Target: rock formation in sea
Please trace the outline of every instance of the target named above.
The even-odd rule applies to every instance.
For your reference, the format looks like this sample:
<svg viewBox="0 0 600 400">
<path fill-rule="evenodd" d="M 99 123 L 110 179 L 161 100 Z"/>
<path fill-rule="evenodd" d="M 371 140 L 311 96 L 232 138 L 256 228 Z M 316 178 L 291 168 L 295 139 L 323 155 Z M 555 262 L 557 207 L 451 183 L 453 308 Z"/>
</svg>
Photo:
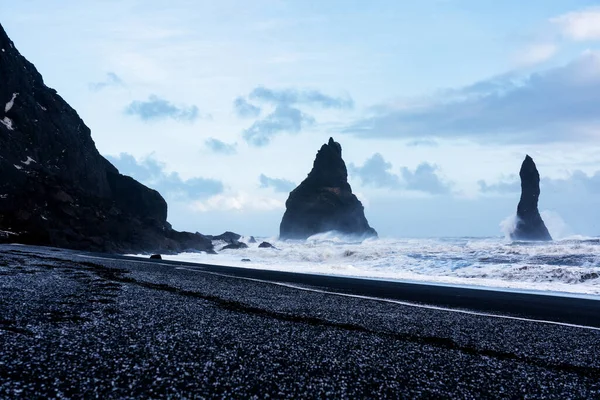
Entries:
<svg viewBox="0 0 600 400">
<path fill-rule="evenodd" d="M 328 143 L 323 145 L 317 154 L 311 171 L 305 180 L 291 192 L 286 202 L 286 209 L 280 225 L 280 239 L 304 239 L 315 234 L 334 230 L 342 233 L 369 236 L 377 236 L 376 231 L 370 227 L 364 213 L 364 208 L 362 204 L 353 193 L 347 179 L 347 169 L 342 157 L 342 150 L 341 145 L 330 138 Z"/>
<path fill-rule="evenodd" d="M 221 248 L 221 250 L 232 250 L 243 249 L 248 248 L 248 245 L 246 243 L 242 242 L 237 242 L 229 244 L 228 244 Z"/>
<path fill-rule="evenodd" d="M 517 210 L 517 221 L 515 231 L 511 234 L 511 238 L 515 240 L 525 240 L 546 241 L 553 240 L 540 215 L 538 208 L 538 203 L 540 192 L 540 177 L 536 165 L 531 157 L 527 155 L 521 166 L 520 174 L 522 191 L 520 200 Z"/>
<path fill-rule="evenodd" d="M 229 244 L 234 244 L 239 242 L 239 240 L 242 236 L 239 234 L 233 232 L 227 231 L 219 235 L 205 235 L 208 239 L 213 240 L 218 240 L 223 241 Z"/>
<path fill-rule="evenodd" d="M 201 234 L 175 231 L 167 221 L 167 204 L 159 193 L 122 174 L 97 151 L 89 129 L 74 110 L 54 89 L 47 87 L 35 67 L 21 55 L 0 24 L 0 242 L 13 242 L 108 252 L 175 252 L 189 249 L 213 252 L 212 242 Z"/>
</svg>

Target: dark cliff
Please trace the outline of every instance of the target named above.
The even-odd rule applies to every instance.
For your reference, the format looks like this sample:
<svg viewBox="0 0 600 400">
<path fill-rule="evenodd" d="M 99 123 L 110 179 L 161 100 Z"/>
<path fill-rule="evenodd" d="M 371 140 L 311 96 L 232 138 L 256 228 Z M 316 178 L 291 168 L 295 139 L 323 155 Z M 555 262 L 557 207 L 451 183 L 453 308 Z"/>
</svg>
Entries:
<svg viewBox="0 0 600 400">
<path fill-rule="evenodd" d="M 341 145 L 330 138 L 328 143 L 323 145 L 316 155 L 313 167 L 307 178 L 296 188 L 291 192 L 286 203 L 286 210 L 280 225 L 280 239 L 303 239 L 315 234 L 333 230 L 348 234 L 375 236 L 378 234 L 370 227 L 364 213 L 364 208 L 361 203 L 353 193 L 347 179 L 347 169 L 342 157 Z"/>
<path fill-rule="evenodd" d="M 173 231 L 167 221 L 167 205 L 161 194 L 122 174 L 97 151 L 89 129 L 74 110 L 53 89 L 46 86 L 36 68 L 21 55 L 0 24 L 0 242 L 17 242 L 98 251 L 122 252 L 167 251 L 173 252 L 188 249 L 212 251 L 212 243 L 202 235 Z"/>
<path fill-rule="evenodd" d="M 520 174 L 522 191 L 517 210 L 517 222 L 515 231 L 511 234 L 511 238 L 517 240 L 525 240 L 548 241 L 552 239 L 540 215 L 538 208 L 538 204 L 540 193 L 540 177 L 536 166 L 532 158 L 527 155 L 521 166 Z"/>
</svg>

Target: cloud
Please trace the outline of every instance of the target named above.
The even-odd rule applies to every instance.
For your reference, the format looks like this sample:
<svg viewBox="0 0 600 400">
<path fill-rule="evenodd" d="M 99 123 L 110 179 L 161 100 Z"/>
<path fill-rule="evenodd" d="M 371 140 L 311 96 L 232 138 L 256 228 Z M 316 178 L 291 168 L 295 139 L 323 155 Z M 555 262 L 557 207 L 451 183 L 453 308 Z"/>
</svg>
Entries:
<svg viewBox="0 0 600 400">
<path fill-rule="evenodd" d="M 261 101 L 277 105 L 307 105 L 327 109 L 350 109 L 354 107 L 354 101 L 349 97 L 333 97 L 316 90 L 301 90 L 289 89 L 275 90 L 260 86 L 252 91 L 248 97 L 252 100 Z"/>
<path fill-rule="evenodd" d="M 371 186 L 381 188 L 399 189 L 402 187 L 399 176 L 392 173 L 392 163 L 386 162 L 381 154 L 375 153 L 371 158 L 367 159 L 362 167 L 358 167 L 351 163 L 349 166 L 350 173 L 359 177 L 363 186 Z"/>
<path fill-rule="evenodd" d="M 195 105 L 179 107 L 170 102 L 155 95 L 150 95 L 147 101 L 133 101 L 127 106 L 124 112 L 128 115 L 138 116 L 145 121 L 149 121 L 165 119 L 170 119 L 187 122 L 192 122 L 199 118 L 200 114 L 198 109 Z"/>
<path fill-rule="evenodd" d="M 250 103 L 243 97 L 239 97 L 234 100 L 234 109 L 236 113 L 239 117 L 245 118 L 254 117 L 258 117 L 261 111 L 261 108 Z"/>
<path fill-rule="evenodd" d="M 546 61 L 554 56 L 558 50 L 558 46 L 553 43 L 537 43 L 529 46 L 524 49 L 517 54 L 515 58 L 516 64 L 523 67 L 535 65 Z"/>
<path fill-rule="evenodd" d="M 519 178 L 515 175 L 511 175 L 508 179 L 504 179 L 498 182 L 492 184 L 488 184 L 485 180 L 479 180 L 477 183 L 479 187 L 479 191 L 482 193 L 489 194 L 495 193 L 496 194 L 508 194 L 519 193 L 521 189 Z"/>
<path fill-rule="evenodd" d="M 261 174 L 259 178 L 260 184 L 260 188 L 273 188 L 275 192 L 280 192 L 287 193 L 293 190 L 297 186 L 294 182 L 284 179 L 272 178 L 265 175 Z"/>
<path fill-rule="evenodd" d="M 257 196 L 250 195 L 244 192 L 239 193 L 225 194 L 219 194 L 204 200 L 197 201 L 192 204 L 192 210 L 199 212 L 224 211 L 262 211 L 279 210 L 285 208 L 284 202 L 280 200 L 267 197 Z"/>
<path fill-rule="evenodd" d="M 105 88 L 110 87 L 121 87 L 125 85 L 121 78 L 114 73 L 110 72 L 106 74 L 106 79 L 103 81 L 88 84 L 91 91 L 99 91 Z"/>
<path fill-rule="evenodd" d="M 404 139 L 461 138 L 487 144 L 522 144 L 597 140 L 600 136 L 600 54 L 587 51 L 569 64 L 524 77 L 513 74 L 507 74 L 461 88 L 444 92 L 425 104 L 405 105 L 401 107 L 380 106 L 374 115 L 356 122 L 342 129 L 343 132 L 361 137 L 378 137 Z"/>
<path fill-rule="evenodd" d="M 122 153 L 117 157 L 107 156 L 106 158 L 119 169 L 120 173 L 130 176 L 148 186 L 157 190 L 166 197 L 190 199 L 200 199 L 209 197 L 223 192 L 224 188 L 223 183 L 218 180 L 202 178 L 194 178 L 183 180 L 178 173 L 174 172 L 169 173 L 165 172 L 165 165 L 149 157 L 139 162 L 131 155 L 127 153 Z"/>
<path fill-rule="evenodd" d="M 595 172 L 592 176 L 580 170 L 575 170 L 566 178 L 542 178 L 540 184 L 542 193 L 566 194 L 585 193 L 595 195 L 600 194 L 600 171 Z M 480 192 L 488 194 L 507 194 L 520 193 L 521 189 L 519 177 L 516 175 L 512 175 L 496 183 L 489 184 L 484 180 L 478 181 Z"/>
<path fill-rule="evenodd" d="M 243 131 L 243 137 L 250 144 L 256 146 L 265 146 L 270 142 L 271 138 L 280 133 L 297 133 L 307 127 L 314 125 L 316 121 L 314 117 L 304 112 L 299 108 L 306 106 L 321 109 L 350 109 L 354 107 L 354 101 L 349 97 L 338 97 L 330 96 L 316 90 L 307 90 L 285 89 L 275 90 L 260 86 L 253 89 L 247 97 L 254 102 L 266 103 L 274 107 L 273 111 L 265 117 L 254 122 L 250 127 Z M 259 116 L 261 109 L 252 104 L 242 97 L 238 97 L 234 103 L 234 107 L 239 116 Z"/>
<path fill-rule="evenodd" d="M 410 147 L 437 147 L 440 145 L 434 140 L 422 139 L 418 139 L 408 142 L 406 145 Z"/>
<path fill-rule="evenodd" d="M 440 167 L 424 162 L 417 166 L 414 172 L 405 167 L 401 168 L 401 174 L 404 181 L 405 188 L 409 190 L 419 191 L 431 194 L 445 194 L 450 192 L 450 184 L 443 182 L 437 174 Z"/>
<path fill-rule="evenodd" d="M 236 149 L 238 144 L 229 144 L 214 138 L 209 138 L 205 140 L 205 144 L 212 152 L 228 155 L 234 154 L 238 151 Z"/>
<path fill-rule="evenodd" d="M 584 172 L 580 170 L 576 170 L 571 173 L 569 177 L 565 179 L 551 179 L 547 178 L 541 180 L 541 189 L 546 192 L 550 192 L 570 194 L 585 192 L 586 193 L 595 195 L 600 194 L 600 171 L 596 171 L 593 175 L 588 175 Z"/>
<path fill-rule="evenodd" d="M 250 144 L 256 146 L 264 146 L 268 144 L 273 136 L 282 132 L 297 133 L 304 128 L 315 124 L 315 119 L 311 116 L 304 113 L 296 108 L 285 105 L 278 105 L 272 113 L 268 115 L 263 119 L 256 121 L 247 129 L 243 131 L 243 138 Z"/>
<path fill-rule="evenodd" d="M 358 167 L 351 163 L 349 167 L 350 173 L 359 177 L 363 186 L 370 186 L 380 188 L 386 188 L 394 190 L 404 190 L 417 191 L 435 195 L 445 194 L 450 193 L 451 183 L 444 182 L 437 174 L 439 170 L 437 166 L 424 162 L 418 165 L 414 171 L 404 167 L 400 169 L 400 175 L 392 173 L 392 164 L 386 161 L 381 154 L 377 153 L 365 161 L 363 167 Z"/>
<path fill-rule="evenodd" d="M 568 38 L 576 41 L 599 40 L 600 38 L 600 8 L 590 8 L 590 9 L 568 13 L 552 19 L 550 21 L 558 27 L 563 35 Z"/>
</svg>

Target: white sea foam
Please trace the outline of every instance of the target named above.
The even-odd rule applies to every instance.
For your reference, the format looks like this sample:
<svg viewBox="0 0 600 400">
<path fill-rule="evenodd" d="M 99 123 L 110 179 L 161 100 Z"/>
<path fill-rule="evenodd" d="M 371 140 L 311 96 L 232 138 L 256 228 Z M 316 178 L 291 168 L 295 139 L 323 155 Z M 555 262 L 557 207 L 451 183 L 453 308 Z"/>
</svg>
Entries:
<svg viewBox="0 0 600 400">
<path fill-rule="evenodd" d="M 164 257 L 165 259 L 262 269 L 375 278 L 406 280 L 522 289 L 594 294 L 600 294 L 600 238 L 590 238 L 574 236 L 551 242 L 515 242 L 501 238 L 404 239 L 360 239 L 328 233 L 314 236 L 305 241 L 279 241 L 275 238 L 257 238 L 257 243 L 250 244 L 248 249 L 218 251 L 225 243 L 215 243 L 215 248 L 220 254 L 186 253 Z M 264 239 L 275 245 L 276 249 L 262 249 L 257 246 Z M 248 258 L 251 262 L 241 262 Z"/>
</svg>

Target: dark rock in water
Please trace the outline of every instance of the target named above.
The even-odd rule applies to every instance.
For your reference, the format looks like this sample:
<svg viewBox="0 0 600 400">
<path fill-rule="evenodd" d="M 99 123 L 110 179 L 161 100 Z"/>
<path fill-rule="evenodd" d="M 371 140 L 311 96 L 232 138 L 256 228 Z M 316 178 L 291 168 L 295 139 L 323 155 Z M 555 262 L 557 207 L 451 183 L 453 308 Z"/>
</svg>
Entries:
<svg viewBox="0 0 600 400">
<path fill-rule="evenodd" d="M 370 227 L 364 213 L 364 207 L 353 193 L 347 179 L 347 169 L 342 157 L 341 145 L 330 138 L 328 143 L 323 145 L 316 155 L 313 167 L 307 178 L 296 188 L 291 192 L 286 203 L 286 210 L 280 225 L 280 239 L 304 239 L 312 235 L 333 230 L 348 234 L 376 236 L 376 231 Z"/>
<path fill-rule="evenodd" d="M 241 249 L 248 248 L 247 244 L 246 244 L 242 242 L 236 242 L 227 245 L 221 248 L 221 250 L 234 249 Z"/>
<path fill-rule="evenodd" d="M 36 68 L 21 55 L 0 25 L 0 178 L 0 230 L 13 233 L 9 235 L 0 235 L 0 242 L 12 242 L 116 253 L 143 252 L 171 253 L 191 249 L 213 252 L 211 240 L 200 234 L 174 231 L 167 221 L 167 204 L 159 193 L 122 174 L 97 151 L 89 129 L 74 110 L 52 89 L 46 86 Z"/>
<path fill-rule="evenodd" d="M 251 235 L 248 241 L 248 243 L 256 243 L 256 239 L 252 236 Z"/>
<path fill-rule="evenodd" d="M 154 254 L 150 256 L 150 259 L 157 259 L 162 260 L 162 256 L 159 254 Z"/>
<path fill-rule="evenodd" d="M 245 259 L 241 259 L 242 262 L 251 262 L 251 260 L 246 258 Z"/>
<path fill-rule="evenodd" d="M 271 244 L 267 242 L 264 242 L 260 243 L 258 247 L 261 248 L 273 248 L 275 247 Z"/>
<path fill-rule="evenodd" d="M 511 238 L 515 240 L 525 240 L 548 241 L 552 239 L 540 215 L 538 208 L 538 203 L 540 192 L 540 177 L 533 159 L 527 155 L 523 163 L 520 171 L 521 185 L 522 191 L 520 200 L 517 211 L 517 222 L 515 231 L 511 234 Z"/>
<path fill-rule="evenodd" d="M 233 232 L 227 231 L 223 233 L 223 234 L 215 236 L 211 235 L 205 236 L 208 238 L 212 240 L 220 240 L 225 242 L 231 244 L 237 243 L 241 237 L 242 236 L 238 234 Z"/>
</svg>

